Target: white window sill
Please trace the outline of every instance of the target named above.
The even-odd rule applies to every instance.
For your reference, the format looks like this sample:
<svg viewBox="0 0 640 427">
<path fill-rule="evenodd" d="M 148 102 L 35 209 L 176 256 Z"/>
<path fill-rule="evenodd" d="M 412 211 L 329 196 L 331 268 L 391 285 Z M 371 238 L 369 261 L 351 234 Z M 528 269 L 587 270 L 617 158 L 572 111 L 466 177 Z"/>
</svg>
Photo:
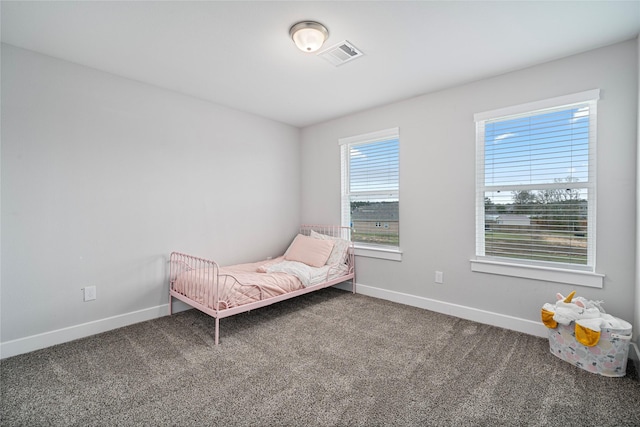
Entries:
<svg viewBox="0 0 640 427">
<path fill-rule="evenodd" d="M 394 261 L 402 261 L 402 252 L 399 248 L 385 247 L 369 246 L 356 243 L 355 246 L 355 255 L 357 256 L 373 258 L 389 260 Z"/>
<path fill-rule="evenodd" d="M 579 286 L 602 288 L 605 275 L 588 271 L 573 270 L 565 269 L 512 263 L 480 259 L 471 259 L 471 270 L 477 272 L 501 275 L 568 284 Z"/>
</svg>

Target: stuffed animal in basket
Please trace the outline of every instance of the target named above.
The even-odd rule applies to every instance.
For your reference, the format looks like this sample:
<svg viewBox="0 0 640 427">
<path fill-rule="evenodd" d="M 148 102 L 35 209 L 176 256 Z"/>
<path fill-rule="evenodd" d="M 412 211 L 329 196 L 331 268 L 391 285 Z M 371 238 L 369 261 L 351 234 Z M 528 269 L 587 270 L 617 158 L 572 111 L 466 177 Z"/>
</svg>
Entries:
<svg viewBox="0 0 640 427">
<path fill-rule="evenodd" d="M 621 328 L 623 327 L 619 319 L 605 313 L 601 306 L 602 301 L 595 301 L 587 300 L 582 297 L 575 297 L 576 292 L 574 290 L 566 297 L 560 294 L 556 294 L 557 300 L 555 304 L 545 303 L 542 308 L 541 315 L 544 325 L 554 330 L 560 324 L 565 325 L 569 325 L 572 321 L 575 322 L 575 337 L 577 341 L 586 346 L 592 347 L 599 343 L 602 328 Z"/>
</svg>

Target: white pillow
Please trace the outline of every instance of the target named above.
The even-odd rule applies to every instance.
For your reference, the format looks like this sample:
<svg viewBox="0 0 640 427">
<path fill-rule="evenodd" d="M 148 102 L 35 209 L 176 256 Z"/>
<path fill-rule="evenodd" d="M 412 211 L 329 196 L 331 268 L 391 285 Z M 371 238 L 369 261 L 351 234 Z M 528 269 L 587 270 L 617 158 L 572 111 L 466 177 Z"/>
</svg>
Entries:
<svg viewBox="0 0 640 427">
<path fill-rule="evenodd" d="M 313 267 L 322 267 L 328 260 L 334 246 L 334 241 L 314 239 L 300 234 L 299 233 L 289 247 L 285 255 L 285 259 L 289 261 L 298 261 Z"/>
<path fill-rule="evenodd" d="M 326 263 L 328 265 L 341 264 L 346 262 L 347 252 L 350 245 L 350 242 L 342 238 L 325 235 L 311 230 L 310 236 L 315 239 L 324 240 L 330 240 L 334 241 L 334 245 L 331 253 Z"/>
</svg>

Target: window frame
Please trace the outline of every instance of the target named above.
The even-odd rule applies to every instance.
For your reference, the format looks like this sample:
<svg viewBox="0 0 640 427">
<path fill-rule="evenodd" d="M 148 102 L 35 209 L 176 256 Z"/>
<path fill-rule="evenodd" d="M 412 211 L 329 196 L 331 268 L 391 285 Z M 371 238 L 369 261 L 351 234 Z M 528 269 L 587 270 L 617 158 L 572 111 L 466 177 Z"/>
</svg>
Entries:
<svg viewBox="0 0 640 427">
<path fill-rule="evenodd" d="M 476 224 L 475 228 L 476 242 L 475 256 L 471 261 L 472 271 L 556 282 L 602 288 L 604 275 L 596 273 L 596 159 L 597 133 L 597 104 L 600 97 L 600 89 L 595 89 L 582 92 L 518 105 L 475 114 L 474 118 L 476 125 Z M 485 192 L 489 186 L 485 185 L 485 136 L 484 127 L 487 121 L 505 121 L 520 116 L 532 116 L 554 110 L 571 107 L 580 104 L 589 104 L 590 133 L 589 138 L 589 179 L 587 183 L 580 183 L 580 188 L 587 188 L 588 213 L 587 230 L 588 246 L 587 265 L 553 262 L 539 262 L 518 258 L 508 258 L 485 255 Z M 543 185 L 548 188 L 554 185 Z M 531 189 L 537 185 L 529 185 Z"/>
<path fill-rule="evenodd" d="M 400 153 L 399 141 L 400 142 L 399 128 L 395 127 L 373 132 L 338 139 L 338 145 L 340 146 L 341 166 L 341 222 L 343 226 L 350 227 L 351 223 L 350 198 L 352 194 L 390 195 L 397 199 L 399 211 L 400 191 L 400 184 L 398 181 L 398 190 L 392 191 L 365 191 L 352 193 L 350 190 L 350 148 L 354 146 L 379 142 L 392 139 L 398 140 L 398 156 Z M 376 244 L 360 242 L 354 242 L 356 256 L 362 256 L 397 261 L 401 261 L 402 257 L 402 252 L 399 245 Z M 398 212 L 398 237 L 400 234 L 400 215 Z M 398 175 L 400 170 L 400 159 L 398 159 Z"/>
</svg>

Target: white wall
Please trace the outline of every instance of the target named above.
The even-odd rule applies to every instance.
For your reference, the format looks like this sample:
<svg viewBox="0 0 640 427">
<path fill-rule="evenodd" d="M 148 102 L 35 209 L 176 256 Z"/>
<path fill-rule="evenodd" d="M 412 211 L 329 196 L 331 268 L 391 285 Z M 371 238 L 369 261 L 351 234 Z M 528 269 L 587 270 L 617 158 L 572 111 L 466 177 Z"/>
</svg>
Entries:
<svg viewBox="0 0 640 427">
<path fill-rule="evenodd" d="M 636 275 L 635 282 L 636 286 L 635 291 L 635 317 L 633 326 L 635 333 L 636 341 L 636 345 L 640 347 L 640 214 L 640 149 L 638 149 L 637 154 L 636 177 L 637 177 L 636 202 L 636 255 Z M 638 97 L 637 142 L 636 147 L 640 147 L 640 35 L 637 39 L 638 55 Z M 640 353 L 636 355 L 640 360 Z"/>
<path fill-rule="evenodd" d="M 598 110 L 598 152 L 597 271 L 606 275 L 603 289 L 579 287 L 578 294 L 591 299 L 604 300 L 607 311 L 624 319 L 634 320 L 636 199 L 636 124 L 638 116 L 638 52 L 636 39 L 626 42 L 507 74 L 403 101 L 302 129 L 302 220 L 310 222 L 334 222 L 340 220 L 340 156 L 337 142 L 340 138 L 397 126 L 400 130 L 400 245 L 404 255 L 401 262 L 357 257 L 357 276 L 363 290 L 371 294 L 475 319 L 505 326 L 541 334 L 545 333 L 539 319 L 542 303 L 555 300 L 555 292 L 569 293 L 574 286 L 471 272 L 469 260 L 475 255 L 475 232 L 475 134 L 474 113 L 597 88 L 602 90 Z M 435 270 L 444 271 L 444 284 L 434 284 Z"/>
<path fill-rule="evenodd" d="M 215 259 L 224 264 L 260 259 L 281 253 L 295 233 L 300 218 L 299 149 L 299 130 L 293 127 L 7 45 L 2 45 L 2 228 L 1 337 L 3 357 L 130 322 L 167 313 L 168 287 L 166 277 L 167 259 L 171 251 L 177 250 Z M 97 285 L 97 300 L 83 303 L 81 287 Z"/>
</svg>

